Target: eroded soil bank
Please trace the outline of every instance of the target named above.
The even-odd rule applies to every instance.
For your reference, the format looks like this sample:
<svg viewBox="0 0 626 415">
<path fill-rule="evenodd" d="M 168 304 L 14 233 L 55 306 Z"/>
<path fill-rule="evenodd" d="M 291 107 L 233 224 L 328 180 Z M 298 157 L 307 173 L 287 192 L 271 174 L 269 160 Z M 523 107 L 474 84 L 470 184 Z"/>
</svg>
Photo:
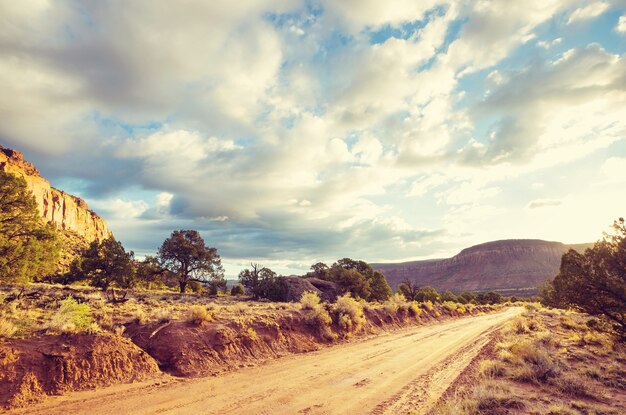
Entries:
<svg viewBox="0 0 626 415">
<path fill-rule="evenodd" d="M 0 339 L 0 405 L 7 409 L 25 406 L 42 400 L 46 396 L 146 379 L 165 374 L 183 377 L 201 377 L 248 366 L 289 354 L 308 352 L 336 343 L 346 342 L 358 337 L 373 335 L 403 327 L 428 324 L 459 317 L 482 314 L 494 310 L 494 306 L 476 306 L 463 312 L 443 305 L 423 306 L 419 314 L 403 308 L 395 310 L 382 307 L 365 307 L 363 311 L 365 319 L 358 330 L 348 330 L 340 325 L 335 314 L 327 332 L 323 333 L 307 319 L 297 305 L 282 306 L 264 313 L 248 313 L 243 309 L 239 314 L 197 324 L 183 319 L 142 323 L 135 320 L 127 323 L 123 335 L 103 334 L 48 335 L 18 339 Z"/>
</svg>

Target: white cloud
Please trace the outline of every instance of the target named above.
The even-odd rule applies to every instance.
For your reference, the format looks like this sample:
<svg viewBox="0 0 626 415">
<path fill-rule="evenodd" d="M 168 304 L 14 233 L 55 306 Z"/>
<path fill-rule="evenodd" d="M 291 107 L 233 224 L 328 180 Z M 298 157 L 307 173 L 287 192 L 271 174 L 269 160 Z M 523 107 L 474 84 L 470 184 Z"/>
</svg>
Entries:
<svg viewBox="0 0 626 415">
<path fill-rule="evenodd" d="M 545 49 L 549 49 L 553 47 L 554 46 L 558 45 L 562 42 L 562 38 L 560 37 L 550 41 L 539 41 L 538 40 L 537 45 Z"/>
<path fill-rule="evenodd" d="M 626 181 L 626 157 L 610 157 L 603 163 L 600 170 L 603 175 L 605 179 L 605 183 L 622 183 Z"/>
<path fill-rule="evenodd" d="M 424 195 L 430 191 L 448 182 L 450 179 L 446 176 L 442 174 L 435 174 L 428 176 L 424 176 L 414 181 L 406 195 L 411 196 L 419 197 Z"/>
<path fill-rule="evenodd" d="M 527 209 L 534 209 L 548 207 L 556 207 L 562 204 L 561 200 L 555 199 L 537 199 L 530 201 L 526 206 Z"/>
<path fill-rule="evenodd" d="M 620 16 L 617 24 L 615 28 L 616 31 L 623 34 L 624 33 L 626 33 L 626 15 L 621 15 L 623 16 Z"/>
<path fill-rule="evenodd" d="M 89 204 L 91 208 L 114 220 L 124 220 L 138 218 L 150 208 L 144 200 L 125 200 L 117 198 L 110 200 L 90 200 Z"/>
<path fill-rule="evenodd" d="M 450 189 L 439 192 L 437 196 L 440 201 L 450 205 L 456 205 L 484 203 L 500 193 L 501 189 L 495 186 L 488 186 L 478 181 L 468 181 L 454 186 Z"/>
<path fill-rule="evenodd" d="M 572 12 L 568 19 L 567 23 L 568 25 L 577 22 L 590 19 L 597 17 L 609 9 L 609 4 L 605 2 L 595 2 L 593 3 L 581 8 L 578 8 Z"/>
<path fill-rule="evenodd" d="M 382 2 L 375 0 L 347 0 L 341 1 L 323 0 L 321 1 L 328 19 L 336 22 L 352 32 L 358 32 L 367 27 L 371 27 L 376 28 L 386 24 L 396 26 L 405 23 L 423 19 L 425 12 L 437 5 L 445 5 L 451 3 L 447 1 L 435 0 L 418 1 L 420 2 L 408 0 L 398 0 L 391 2 Z"/>
</svg>

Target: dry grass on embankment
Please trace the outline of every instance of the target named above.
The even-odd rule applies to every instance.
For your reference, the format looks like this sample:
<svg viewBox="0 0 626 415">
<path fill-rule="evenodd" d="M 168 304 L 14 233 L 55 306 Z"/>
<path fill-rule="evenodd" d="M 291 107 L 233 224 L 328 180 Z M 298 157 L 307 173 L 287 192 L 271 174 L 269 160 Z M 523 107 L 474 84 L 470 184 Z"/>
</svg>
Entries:
<svg viewBox="0 0 626 415">
<path fill-rule="evenodd" d="M 507 325 L 450 389 L 432 413 L 442 415 L 487 414 L 542 414 L 557 415 L 594 414 L 626 414 L 626 345 L 617 342 L 615 338 L 596 329 L 598 320 L 582 314 L 557 310 L 550 310 L 530 305 L 524 314 Z"/>
<path fill-rule="evenodd" d="M 407 302 L 399 295 L 382 304 L 360 302 L 348 297 L 341 298 L 334 304 L 321 303 L 313 296 L 305 297 L 301 303 L 276 303 L 252 301 L 246 297 L 209 297 L 192 294 L 153 293 L 145 292 L 130 293 L 128 302 L 116 304 L 107 302 L 101 292 L 84 287 L 68 288 L 48 285 L 31 286 L 18 300 L 9 291 L 0 292 L 0 331 L 0 407 L 19 407 L 41 400 L 47 395 L 148 378 L 164 374 L 185 377 L 204 376 L 251 365 L 288 354 L 306 352 L 361 336 L 375 334 L 412 325 L 421 325 L 458 317 L 482 314 L 500 307 Z"/>
</svg>

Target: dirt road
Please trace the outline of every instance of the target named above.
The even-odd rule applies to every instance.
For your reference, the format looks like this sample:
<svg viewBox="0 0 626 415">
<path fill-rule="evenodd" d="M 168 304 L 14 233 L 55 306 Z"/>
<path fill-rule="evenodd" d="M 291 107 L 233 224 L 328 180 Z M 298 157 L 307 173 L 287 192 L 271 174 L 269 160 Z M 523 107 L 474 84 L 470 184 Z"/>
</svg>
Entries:
<svg viewBox="0 0 626 415">
<path fill-rule="evenodd" d="M 178 381 L 155 382 L 133 385 L 125 385 L 94 391 L 73 393 L 67 396 L 51 398 L 43 404 L 13 413 L 44 414 L 48 415 L 63 414 L 116 415 L 131 414 L 378 414 L 422 413 L 430 407 L 467 365 L 489 339 L 488 334 L 512 317 L 520 313 L 521 309 L 510 309 L 499 313 L 450 321 L 431 326 L 411 328 L 306 354 L 287 357 L 252 368 L 247 368 L 217 377 Z"/>
</svg>

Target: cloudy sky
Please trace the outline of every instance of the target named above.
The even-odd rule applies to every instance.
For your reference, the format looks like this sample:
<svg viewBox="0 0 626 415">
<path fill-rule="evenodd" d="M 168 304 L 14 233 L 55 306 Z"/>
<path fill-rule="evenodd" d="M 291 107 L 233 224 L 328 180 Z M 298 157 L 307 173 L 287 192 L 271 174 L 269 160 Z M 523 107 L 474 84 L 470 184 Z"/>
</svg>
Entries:
<svg viewBox="0 0 626 415">
<path fill-rule="evenodd" d="M 471 1 L 277 0 L 156 2 L 152 0 L 122 1 L 0 0 L 0 145 L 21 150 L 56 187 L 81 196 L 108 222 L 116 237 L 139 255 L 152 254 L 173 229 L 199 229 L 208 245 L 218 247 L 231 277 L 252 259 L 289 275 L 319 260 L 331 261 L 346 256 L 377 262 L 449 256 L 470 245 L 496 239 L 534 238 L 572 242 L 596 241 L 614 220 L 626 212 L 626 1 L 534 0 Z"/>
</svg>

